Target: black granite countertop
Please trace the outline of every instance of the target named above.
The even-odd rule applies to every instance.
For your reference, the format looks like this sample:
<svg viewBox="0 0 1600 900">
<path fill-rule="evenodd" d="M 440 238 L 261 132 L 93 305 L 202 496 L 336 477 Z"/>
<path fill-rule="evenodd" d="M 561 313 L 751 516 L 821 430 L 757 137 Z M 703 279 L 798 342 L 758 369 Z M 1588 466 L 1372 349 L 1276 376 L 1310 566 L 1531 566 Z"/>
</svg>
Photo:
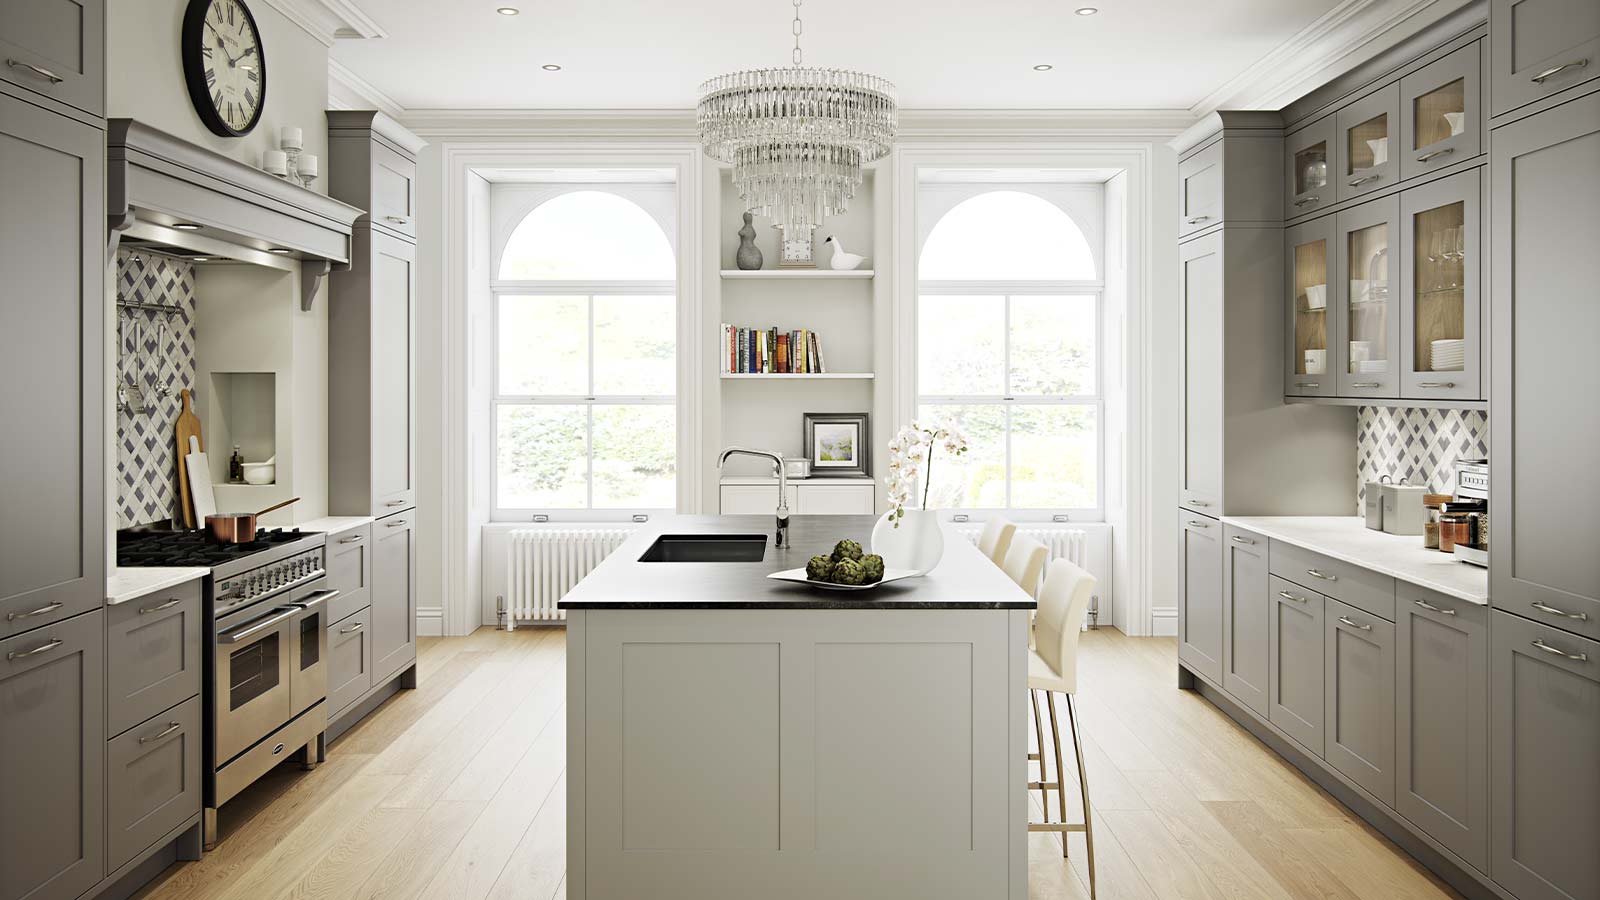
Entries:
<svg viewBox="0 0 1600 900">
<path fill-rule="evenodd" d="M 649 522 L 613 552 L 557 604 L 562 609 L 1031 609 L 1036 603 L 948 523 L 944 527 L 945 551 L 939 565 L 926 575 L 861 592 L 828 591 L 766 578 L 769 573 L 803 567 L 812 556 L 827 554 L 839 539 L 858 540 L 868 551 L 876 516 L 796 516 L 790 518 L 790 547 L 780 550 L 772 547 L 774 520 L 771 516 L 672 516 Z M 661 534 L 765 534 L 768 543 L 761 562 L 725 563 L 639 562 L 639 558 Z"/>
</svg>

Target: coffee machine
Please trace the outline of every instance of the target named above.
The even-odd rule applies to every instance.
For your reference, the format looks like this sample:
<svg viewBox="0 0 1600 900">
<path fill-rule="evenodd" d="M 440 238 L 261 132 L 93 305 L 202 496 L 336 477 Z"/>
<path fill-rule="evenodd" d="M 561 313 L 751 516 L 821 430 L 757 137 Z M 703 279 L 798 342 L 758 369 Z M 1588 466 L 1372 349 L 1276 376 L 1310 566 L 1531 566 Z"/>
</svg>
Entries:
<svg viewBox="0 0 1600 900">
<path fill-rule="evenodd" d="M 1471 523 L 1471 540 L 1466 543 L 1457 542 L 1453 551 L 1459 561 L 1487 568 L 1490 530 L 1489 525 L 1489 468 L 1487 459 L 1461 459 L 1455 463 L 1456 483 L 1455 499 L 1444 506 L 1446 513 L 1466 514 Z"/>
</svg>

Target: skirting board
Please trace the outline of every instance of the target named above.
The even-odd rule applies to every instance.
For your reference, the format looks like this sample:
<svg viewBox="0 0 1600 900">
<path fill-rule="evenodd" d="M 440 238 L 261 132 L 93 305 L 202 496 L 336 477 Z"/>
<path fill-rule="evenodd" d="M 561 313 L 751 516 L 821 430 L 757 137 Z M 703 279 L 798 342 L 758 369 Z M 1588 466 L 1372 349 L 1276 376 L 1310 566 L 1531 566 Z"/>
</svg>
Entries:
<svg viewBox="0 0 1600 900">
<path fill-rule="evenodd" d="M 1153 607 L 1151 611 L 1152 629 L 1152 636 L 1159 637 L 1176 637 L 1178 633 L 1178 612 L 1176 607 Z"/>
<path fill-rule="evenodd" d="M 416 625 L 418 637 L 438 637 L 443 636 L 443 607 L 418 607 Z"/>
</svg>

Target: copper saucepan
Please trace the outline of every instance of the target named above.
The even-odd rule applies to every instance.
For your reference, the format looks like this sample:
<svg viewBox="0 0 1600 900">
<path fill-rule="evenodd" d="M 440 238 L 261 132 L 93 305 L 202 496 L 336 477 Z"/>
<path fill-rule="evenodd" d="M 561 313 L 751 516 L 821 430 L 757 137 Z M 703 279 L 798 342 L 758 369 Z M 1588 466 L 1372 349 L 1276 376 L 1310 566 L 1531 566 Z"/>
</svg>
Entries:
<svg viewBox="0 0 1600 900">
<path fill-rule="evenodd" d="M 258 517 L 298 502 L 300 498 L 296 497 L 268 507 L 255 513 L 217 514 L 205 516 L 205 525 L 212 540 L 222 544 L 241 544 L 253 541 L 256 534 Z"/>
</svg>

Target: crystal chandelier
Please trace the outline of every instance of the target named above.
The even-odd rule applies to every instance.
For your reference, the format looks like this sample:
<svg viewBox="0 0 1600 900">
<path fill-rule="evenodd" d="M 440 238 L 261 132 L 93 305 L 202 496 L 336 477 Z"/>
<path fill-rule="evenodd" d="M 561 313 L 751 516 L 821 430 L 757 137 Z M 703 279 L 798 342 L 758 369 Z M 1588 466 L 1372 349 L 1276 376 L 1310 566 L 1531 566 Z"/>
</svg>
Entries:
<svg viewBox="0 0 1600 900">
<path fill-rule="evenodd" d="M 808 235 L 825 217 L 843 213 L 863 179 L 863 165 L 887 155 L 898 129 L 895 87 L 885 79 L 854 71 L 802 66 L 800 0 L 792 0 L 795 10 L 792 28 L 795 40 L 790 67 L 741 71 L 710 79 L 702 85 L 697 120 L 704 151 L 713 158 L 733 165 L 733 182 L 750 210 L 770 219 L 788 235 Z"/>
</svg>

